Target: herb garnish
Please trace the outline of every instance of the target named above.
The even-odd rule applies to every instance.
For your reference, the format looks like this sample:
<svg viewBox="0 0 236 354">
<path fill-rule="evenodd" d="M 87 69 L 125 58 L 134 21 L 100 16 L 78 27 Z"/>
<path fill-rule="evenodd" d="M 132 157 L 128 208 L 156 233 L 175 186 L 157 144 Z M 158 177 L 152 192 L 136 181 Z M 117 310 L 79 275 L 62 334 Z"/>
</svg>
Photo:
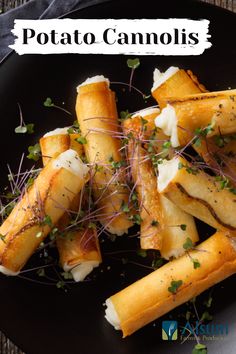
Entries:
<svg viewBox="0 0 236 354">
<path fill-rule="evenodd" d="M 168 286 L 168 291 L 172 293 L 172 294 L 176 294 L 178 289 L 179 289 L 179 288 L 183 283 L 183 281 L 181 280 L 173 281 L 175 280 L 171 281 L 171 284 L 169 288 Z"/>
<path fill-rule="evenodd" d="M 49 97 L 47 97 L 43 103 L 44 106 L 47 107 L 53 107 L 63 111 L 68 114 L 71 115 L 71 112 L 70 112 L 62 107 L 57 105 L 53 103 L 52 99 Z"/>
</svg>

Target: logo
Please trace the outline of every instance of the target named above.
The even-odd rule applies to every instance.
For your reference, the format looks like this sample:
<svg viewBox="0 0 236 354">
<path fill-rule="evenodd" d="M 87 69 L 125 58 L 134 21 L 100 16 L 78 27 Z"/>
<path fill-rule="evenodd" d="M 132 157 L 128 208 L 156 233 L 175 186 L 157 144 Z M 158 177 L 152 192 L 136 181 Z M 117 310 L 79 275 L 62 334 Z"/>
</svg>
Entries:
<svg viewBox="0 0 236 354">
<path fill-rule="evenodd" d="M 172 340 L 177 340 L 178 334 L 178 322 L 176 321 L 163 321 L 162 324 L 162 339 L 165 340 L 174 341 Z"/>
</svg>

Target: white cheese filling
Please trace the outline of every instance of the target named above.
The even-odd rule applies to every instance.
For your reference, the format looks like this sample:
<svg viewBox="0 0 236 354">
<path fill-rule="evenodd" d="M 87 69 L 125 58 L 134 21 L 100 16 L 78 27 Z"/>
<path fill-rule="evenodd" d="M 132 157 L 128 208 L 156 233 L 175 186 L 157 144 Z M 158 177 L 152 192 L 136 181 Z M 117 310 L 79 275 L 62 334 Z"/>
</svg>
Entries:
<svg viewBox="0 0 236 354">
<path fill-rule="evenodd" d="M 120 321 L 117 313 L 111 299 L 110 298 L 105 301 L 107 307 L 105 311 L 105 317 L 108 322 L 117 330 L 120 330 Z"/>
<path fill-rule="evenodd" d="M 86 261 L 81 263 L 76 266 L 68 266 L 68 264 L 66 263 L 64 264 L 63 269 L 66 271 L 70 271 L 72 275 L 74 280 L 77 282 L 83 281 L 86 277 L 87 275 L 91 273 L 93 269 L 99 266 L 99 262 L 97 261 Z"/>
<path fill-rule="evenodd" d="M 175 110 L 170 104 L 168 104 L 155 119 L 155 125 L 162 130 L 165 134 L 165 135 L 170 136 L 171 145 L 174 147 L 178 147 L 180 145 L 179 142 L 177 128 L 177 119 L 176 115 Z"/>
<path fill-rule="evenodd" d="M 178 171 L 179 162 L 180 162 L 179 158 L 174 158 L 170 160 L 163 160 L 163 163 L 159 164 L 158 167 L 158 174 L 157 183 L 158 191 L 161 193 L 168 185 L 175 176 Z"/>
<path fill-rule="evenodd" d="M 85 80 L 84 82 L 77 86 L 77 93 L 79 93 L 79 91 L 80 87 L 95 83 L 102 82 L 106 82 L 109 88 L 110 83 L 109 79 L 106 78 L 102 75 L 97 75 L 95 76 L 90 78 L 90 77 Z"/>
<path fill-rule="evenodd" d="M 68 129 L 71 127 L 65 127 L 63 128 L 57 128 L 54 130 L 50 131 L 43 135 L 45 136 L 42 137 L 46 137 L 58 135 L 67 135 L 68 133 Z"/>
<path fill-rule="evenodd" d="M 154 114 L 158 115 L 160 113 L 160 109 L 156 107 L 149 107 L 151 108 L 147 108 L 139 111 L 132 115 L 131 118 L 134 118 L 138 116 L 144 117 L 149 115 Z"/>
<path fill-rule="evenodd" d="M 79 176 L 82 179 L 84 179 L 88 173 L 89 169 L 87 165 L 83 163 L 76 151 L 71 149 L 69 149 L 59 155 L 53 162 L 53 168 L 56 169 L 64 168 L 66 169 L 75 175 Z"/>
<path fill-rule="evenodd" d="M 159 87 L 166 81 L 176 73 L 180 69 L 177 67 L 170 66 L 166 71 L 162 73 L 159 69 L 156 68 L 153 73 L 153 86 L 151 90 L 152 92 L 156 90 Z"/>
<path fill-rule="evenodd" d="M 0 266 L 0 272 L 6 275 L 11 276 L 16 276 L 21 272 L 17 271 L 19 272 L 15 272 L 1 265 Z"/>
</svg>

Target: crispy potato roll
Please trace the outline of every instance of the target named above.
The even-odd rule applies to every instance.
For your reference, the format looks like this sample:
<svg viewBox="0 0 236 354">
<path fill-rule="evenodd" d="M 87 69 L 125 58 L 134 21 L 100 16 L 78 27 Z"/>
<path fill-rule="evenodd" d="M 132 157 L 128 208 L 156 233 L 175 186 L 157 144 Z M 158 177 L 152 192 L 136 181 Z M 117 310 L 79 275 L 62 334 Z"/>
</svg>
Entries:
<svg viewBox="0 0 236 354">
<path fill-rule="evenodd" d="M 105 317 L 117 330 L 120 329 L 123 333 L 123 337 L 126 337 L 152 321 L 160 317 L 176 307 L 196 296 L 215 284 L 230 276 L 236 272 L 236 258 L 235 241 L 222 232 L 216 233 L 187 254 L 175 260 L 169 262 L 162 267 L 117 293 L 106 300 L 107 309 Z M 178 282 L 178 286 L 175 292 L 172 288 L 173 282 Z M 196 259 L 200 266 L 195 269 L 193 261 Z"/>
<path fill-rule="evenodd" d="M 65 271 L 70 271 L 75 281 L 83 281 L 86 276 L 96 267 L 102 262 L 97 232 L 95 225 L 91 230 L 88 226 L 88 223 L 83 225 L 83 230 L 64 231 L 69 224 L 71 217 L 69 213 L 65 213 L 59 221 L 57 225 L 63 233 L 63 236 L 59 235 L 56 238 L 56 242 L 59 254 L 61 267 L 62 266 Z M 51 159 L 69 148 L 75 150 L 80 157 L 83 155 L 83 145 L 74 140 L 79 137 L 79 134 L 68 134 L 68 128 L 63 128 L 61 129 L 57 129 L 44 135 L 44 137 L 40 139 L 40 144 L 43 157 L 44 155 L 43 162 L 45 166 Z M 80 193 L 74 198 L 70 209 L 75 212 L 77 212 L 82 201 L 80 200 L 85 196 Z"/>
<path fill-rule="evenodd" d="M 236 135 L 217 135 L 210 138 L 202 138 L 202 139 L 197 141 L 193 146 L 198 153 L 204 160 L 213 170 L 217 174 L 221 173 L 230 181 L 232 185 L 236 186 Z M 201 143 L 196 143 L 199 141 Z"/>
<path fill-rule="evenodd" d="M 165 134 L 169 136 L 173 147 L 183 146 L 190 142 L 196 134 L 196 130 L 203 129 L 207 129 L 207 137 L 209 137 L 220 134 L 230 134 L 236 132 L 236 113 L 236 90 L 228 90 L 226 91 L 221 91 L 184 96 L 183 98 L 172 98 L 168 100 L 168 104 L 157 118 L 155 122 L 157 127 L 161 128 Z"/>
<path fill-rule="evenodd" d="M 96 76 L 87 80 L 77 88 L 78 93 L 76 104 L 76 111 L 78 122 L 79 122 L 82 134 L 86 139 L 84 146 L 87 159 L 93 168 L 92 177 L 92 185 L 95 202 L 98 206 L 100 215 L 103 214 L 100 218 L 100 222 L 110 233 L 120 235 L 124 234 L 132 224 L 128 215 L 121 210 L 122 203 L 128 203 L 128 190 L 125 183 L 124 168 L 112 168 L 112 163 L 117 165 L 123 160 L 120 151 L 121 145 L 115 99 L 115 94 L 109 88 L 109 81 L 102 76 Z"/>
<path fill-rule="evenodd" d="M 157 187 L 156 176 L 149 156 L 146 150 L 141 146 L 142 141 L 146 142 L 155 128 L 154 125 L 154 120 L 159 111 L 157 108 L 143 110 L 123 122 L 123 127 L 125 135 L 132 133 L 133 138 L 128 140 L 128 157 L 130 162 L 132 177 L 138 194 L 141 219 L 140 241 L 142 249 L 156 249 L 161 250 L 161 254 L 164 258 L 177 257 L 184 253 L 183 243 L 186 238 L 186 233 L 181 229 L 180 225 L 187 224 L 189 231 L 189 236 L 194 244 L 199 239 L 194 220 L 190 215 L 188 215 L 163 196 L 158 194 Z M 164 134 L 160 132 L 156 132 L 157 143 L 156 146 L 160 151 L 165 138 Z"/>
<path fill-rule="evenodd" d="M 186 71 L 177 67 L 169 67 L 163 74 L 157 69 L 154 70 L 153 76 L 153 80 L 152 95 L 158 103 L 161 109 L 165 107 L 167 103 L 167 99 L 170 97 L 180 97 L 191 94 L 197 94 L 202 92 L 206 92 L 205 87 L 199 83 L 197 77 L 193 75 L 193 74 L 190 70 Z"/>
<path fill-rule="evenodd" d="M 65 151 L 69 149 L 72 149 L 76 151 L 79 156 L 82 156 L 83 152 L 83 145 L 77 142 L 76 139 L 80 137 L 80 134 L 69 134 L 68 131 L 69 127 L 64 127 L 66 128 L 58 128 L 45 134 L 40 140 L 40 145 L 42 154 L 43 164 L 44 166 L 49 162 L 51 158 L 56 156 L 56 155 Z"/>
<path fill-rule="evenodd" d="M 79 192 L 88 179 L 88 168 L 80 159 L 76 152 L 72 150 L 67 150 L 56 158 L 51 160 L 45 168 L 41 172 L 30 188 L 24 194 L 9 216 L 3 223 L 0 228 L 0 234 L 4 236 L 4 240 L 0 242 L 0 271 L 8 275 L 16 275 L 26 263 L 28 259 L 46 236 L 50 232 L 51 226 L 44 222 L 45 217 L 50 217 L 52 225 L 56 224 L 60 218 L 70 206 L 74 198 Z"/>
<path fill-rule="evenodd" d="M 226 188 L 222 188 L 221 184 L 217 181 L 215 177 L 209 175 L 197 168 L 192 166 L 185 159 L 178 157 L 169 161 L 165 161 L 159 166 L 158 187 L 159 191 L 174 203 L 188 213 L 203 221 L 213 227 L 220 230 L 225 230 L 236 231 L 236 221 L 235 217 L 236 213 L 236 196 L 231 189 Z"/>
</svg>

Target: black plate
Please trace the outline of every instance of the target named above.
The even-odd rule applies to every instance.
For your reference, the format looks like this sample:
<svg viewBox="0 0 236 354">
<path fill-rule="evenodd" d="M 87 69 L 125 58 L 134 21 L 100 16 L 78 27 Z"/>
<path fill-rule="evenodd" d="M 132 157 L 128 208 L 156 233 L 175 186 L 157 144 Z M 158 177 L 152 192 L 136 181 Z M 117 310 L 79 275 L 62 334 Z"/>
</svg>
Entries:
<svg viewBox="0 0 236 354">
<path fill-rule="evenodd" d="M 125 340 L 121 339 L 121 333 L 114 331 L 104 318 L 103 302 L 110 295 L 147 273 L 139 267 L 113 262 L 107 257 L 104 268 L 112 263 L 112 269 L 102 274 L 98 272 L 97 278 L 89 282 L 78 284 L 66 293 L 53 286 L 43 286 L 19 279 L 0 276 L 0 296 L 1 300 L 0 321 L 0 329 L 28 354 L 63 354 L 67 353 L 96 354 L 125 354 L 190 353 L 193 346 L 192 340 L 182 345 L 172 342 L 164 342 L 161 338 L 161 320 L 156 321 L 156 326 L 149 325 Z M 101 73 L 108 77 L 113 81 L 128 81 L 129 73 L 124 56 L 82 55 L 35 55 L 19 56 L 13 53 L 0 66 L 0 96 L 1 130 L 0 148 L 1 154 L 1 184 L 5 183 L 6 163 L 10 161 L 13 171 L 17 167 L 21 154 L 45 132 L 56 127 L 70 124 L 71 118 L 60 111 L 44 107 L 42 103 L 46 97 L 52 97 L 55 102 L 59 104 L 64 101 L 67 108 L 73 112 L 76 94 L 75 89 L 76 85 L 87 77 Z M 211 21 L 210 28 L 212 47 L 200 56 L 179 57 L 149 56 L 141 58 L 141 65 L 135 75 L 134 84 L 147 93 L 152 85 L 152 73 L 155 66 L 165 69 L 171 65 L 175 65 L 192 69 L 207 86 L 211 90 L 225 89 L 236 86 L 235 67 L 236 52 L 235 41 L 235 15 L 227 11 L 202 3 L 190 1 L 162 1 L 150 0 L 145 2 L 120 0 L 106 3 L 69 14 L 70 18 L 162 18 L 177 17 L 197 19 L 206 18 Z M 207 341 L 209 353 L 227 354 L 234 353 L 236 343 L 233 334 L 236 322 L 236 305 L 233 278 L 230 278 L 214 288 L 214 300 L 213 305 L 214 323 L 229 323 L 229 333 L 224 340 Z M 144 104 L 143 99 L 135 93 L 122 92 L 119 87 L 113 86 L 113 90 L 118 90 L 118 111 L 128 108 L 132 111 L 142 108 Z M 33 136 L 15 134 L 14 129 L 18 124 L 19 115 L 17 101 L 21 105 L 25 121 L 35 123 L 36 132 Z M 174 320 L 187 309 L 181 307 L 172 313 Z M 117 243 L 117 249 L 127 247 L 127 239 L 124 238 Z M 126 277 L 119 276 L 124 269 Z M 169 319 L 169 314 L 162 318 Z M 154 104 L 151 99 L 148 104 Z"/>
</svg>

